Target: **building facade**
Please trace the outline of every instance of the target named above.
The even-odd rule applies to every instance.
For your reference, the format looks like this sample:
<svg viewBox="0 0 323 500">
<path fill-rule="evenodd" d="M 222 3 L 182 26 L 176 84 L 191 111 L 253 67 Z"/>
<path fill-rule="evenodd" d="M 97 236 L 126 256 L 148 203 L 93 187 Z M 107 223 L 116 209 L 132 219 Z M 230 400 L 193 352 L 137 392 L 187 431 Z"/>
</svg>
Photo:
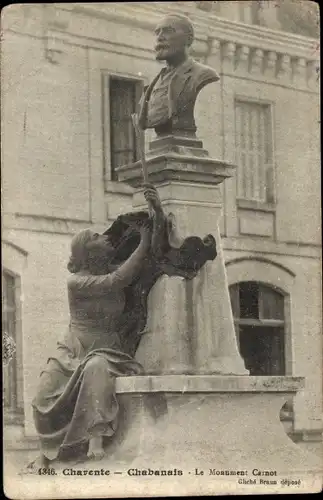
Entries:
<svg viewBox="0 0 323 500">
<path fill-rule="evenodd" d="M 159 64 L 154 57 L 154 25 L 166 11 L 182 12 L 189 15 L 197 31 L 192 56 L 215 68 L 221 81 L 203 88 L 196 105 L 197 134 L 212 157 L 237 165 L 237 175 L 224 183 L 221 229 L 233 310 L 240 350 L 252 375 L 288 374 L 305 377 L 305 388 L 285 408 L 291 437 L 296 440 L 321 440 L 322 422 L 321 246 L 318 51 L 318 39 L 297 23 L 284 27 L 284 12 L 273 2 L 228 2 L 170 2 L 86 4 L 53 4 L 8 6 L 3 15 L 2 75 L 3 120 L 2 135 L 3 318 L 5 331 L 15 339 L 17 348 L 14 360 L 5 370 L 4 401 L 6 422 L 27 438 L 35 435 L 30 404 L 35 390 L 40 370 L 55 347 L 57 338 L 68 325 L 68 315 L 66 283 L 70 240 L 77 231 L 92 225 L 99 230 L 106 229 L 119 214 L 132 210 L 133 188 L 116 181 L 115 167 L 137 159 L 137 145 L 129 115 L 135 111 L 142 89 L 158 71 Z M 146 133 L 147 145 L 152 134 Z"/>
</svg>

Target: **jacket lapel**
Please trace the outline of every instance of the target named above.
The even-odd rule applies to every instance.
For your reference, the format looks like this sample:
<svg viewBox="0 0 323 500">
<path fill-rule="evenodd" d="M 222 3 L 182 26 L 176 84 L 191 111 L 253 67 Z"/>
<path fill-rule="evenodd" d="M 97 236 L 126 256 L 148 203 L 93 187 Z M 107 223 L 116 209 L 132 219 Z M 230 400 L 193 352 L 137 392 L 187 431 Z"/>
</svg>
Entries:
<svg viewBox="0 0 323 500">
<path fill-rule="evenodd" d="M 145 90 L 141 97 L 140 101 L 139 102 L 139 112 L 138 121 L 141 128 L 144 129 L 146 125 L 147 111 L 148 102 L 150 98 L 153 89 L 162 71 L 163 70 L 161 70 L 152 81 Z"/>
<path fill-rule="evenodd" d="M 174 107 L 174 103 L 178 102 L 179 97 L 183 92 L 185 88 L 185 84 L 191 76 L 192 68 L 192 59 L 189 58 L 187 61 L 180 66 L 174 75 L 171 81 L 170 88 L 170 93 L 169 97 L 170 105 L 170 118 L 176 110 Z"/>
</svg>

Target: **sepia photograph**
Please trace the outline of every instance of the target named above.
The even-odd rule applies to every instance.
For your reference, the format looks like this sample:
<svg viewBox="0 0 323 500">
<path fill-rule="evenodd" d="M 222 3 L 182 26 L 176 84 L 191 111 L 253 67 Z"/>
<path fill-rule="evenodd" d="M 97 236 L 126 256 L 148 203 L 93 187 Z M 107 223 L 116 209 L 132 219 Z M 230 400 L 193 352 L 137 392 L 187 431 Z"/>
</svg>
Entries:
<svg viewBox="0 0 323 500">
<path fill-rule="evenodd" d="M 36 3 L 9 4 L 1 11 L 1 108 L 3 463 L 4 493 L 9 499 L 25 500 L 317 493 L 323 489 L 323 382 L 320 103 L 320 5 L 312 0 L 209 1 Z"/>
</svg>

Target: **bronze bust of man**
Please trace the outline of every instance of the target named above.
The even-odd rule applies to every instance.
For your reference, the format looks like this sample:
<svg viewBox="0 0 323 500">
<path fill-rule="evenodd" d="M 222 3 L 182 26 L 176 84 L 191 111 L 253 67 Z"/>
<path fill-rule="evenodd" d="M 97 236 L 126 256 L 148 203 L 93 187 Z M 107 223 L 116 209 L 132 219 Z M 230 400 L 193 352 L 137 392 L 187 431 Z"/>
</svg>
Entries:
<svg viewBox="0 0 323 500">
<path fill-rule="evenodd" d="M 194 30 L 192 24 L 186 16 L 172 14 L 167 16 L 157 25 L 155 32 L 157 39 L 155 48 L 157 60 L 166 60 L 166 66 L 162 69 L 145 90 L 140 102 L 139 123 L 141 129 L 154 128 L 157 136 L 166 135 L 195 136 L 196 129 L 194 117 L 194 108 L 197 96 L 202 88 L 211 83 L 220 80 L 217 72 L 212 68 L 197 62 L 188 56 L 188 51 L 194 40 Z"/>
</svg>

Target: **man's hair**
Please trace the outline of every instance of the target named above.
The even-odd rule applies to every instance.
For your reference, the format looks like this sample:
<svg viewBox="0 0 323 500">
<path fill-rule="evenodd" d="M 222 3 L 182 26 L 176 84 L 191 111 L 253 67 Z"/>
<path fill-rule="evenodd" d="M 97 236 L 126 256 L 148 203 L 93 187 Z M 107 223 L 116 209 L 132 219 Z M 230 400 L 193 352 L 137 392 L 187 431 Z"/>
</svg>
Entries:
<svg viewBox="0 0 323 500">
<path fill-rule="evenodd" d="M 190 44 L 193 42 L 194 38 L 194 30 L 193 25 L 189 18 L 187 16 L 180 14 L 169 14 L 164 17 L 167 18 L 176 19 L 178 22 L 184 29 L 188 36 L 190 40 Z"/>
</svg>

